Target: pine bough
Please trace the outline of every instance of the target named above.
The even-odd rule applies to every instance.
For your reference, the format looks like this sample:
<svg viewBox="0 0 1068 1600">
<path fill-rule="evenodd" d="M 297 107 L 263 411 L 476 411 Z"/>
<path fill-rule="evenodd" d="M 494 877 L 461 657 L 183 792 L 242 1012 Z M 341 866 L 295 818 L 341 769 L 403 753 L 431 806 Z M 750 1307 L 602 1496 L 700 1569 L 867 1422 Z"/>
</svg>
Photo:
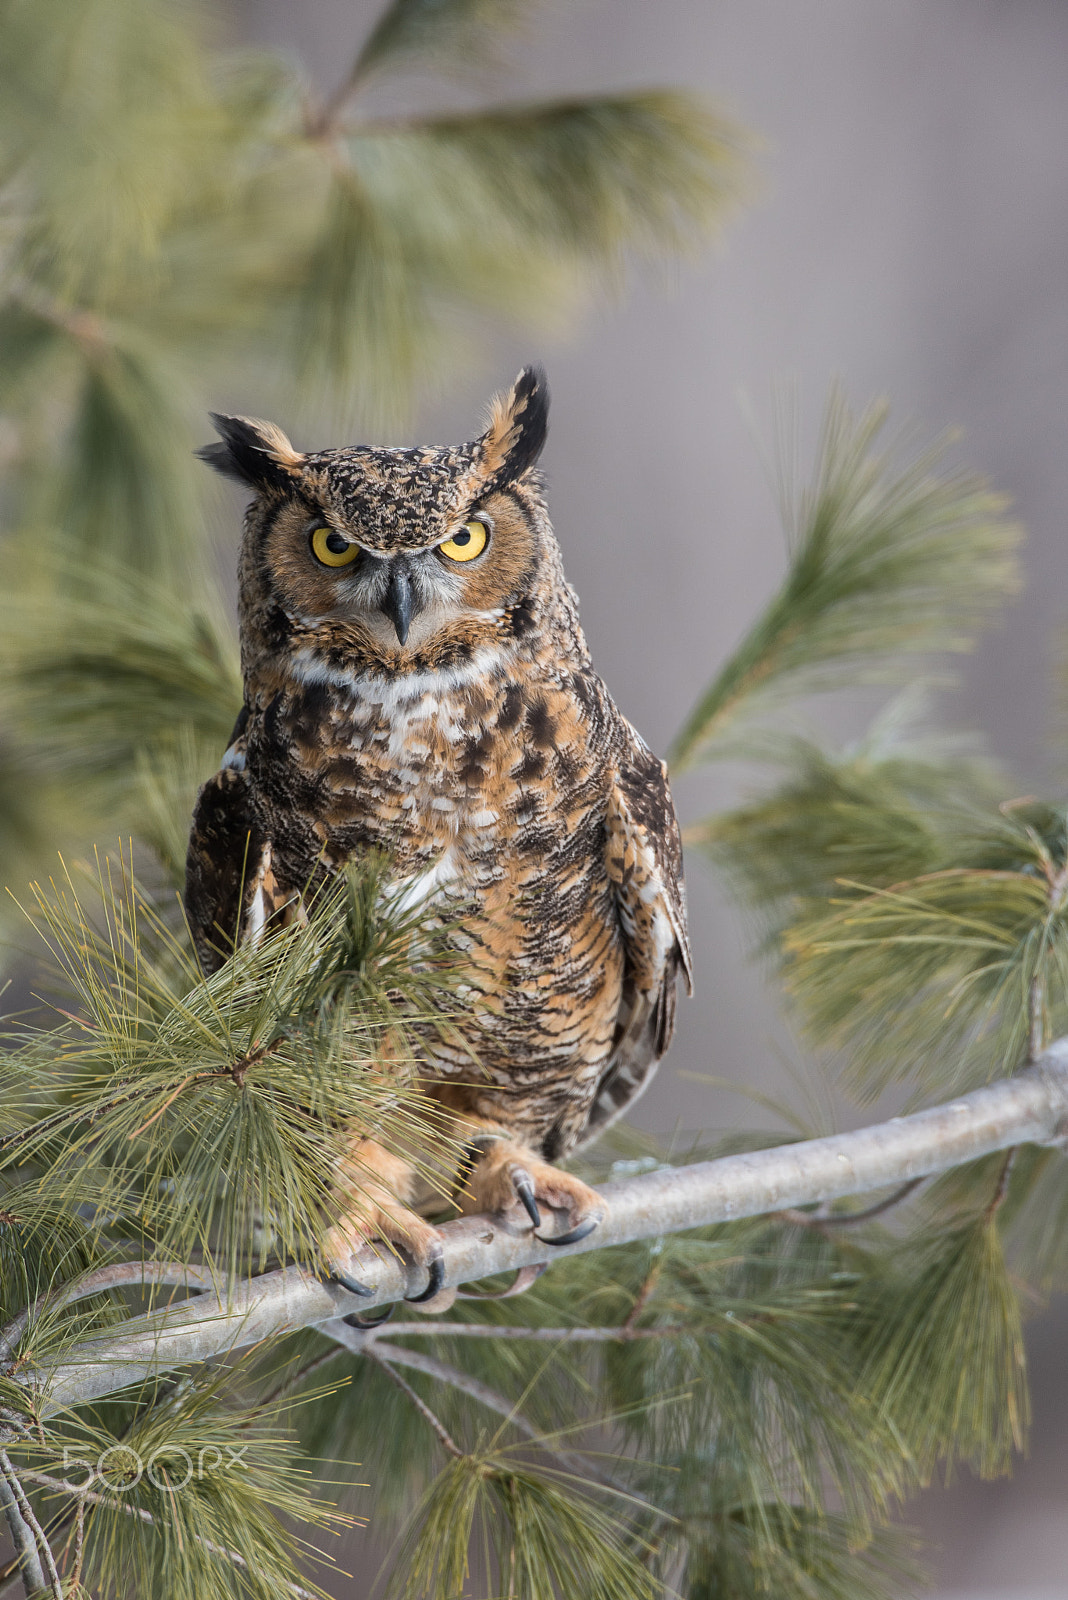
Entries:
<svg viewBox="0 0 1068 1600">
<path fill-rule="evenodd" d="M 546 1265 L 564 1256 L 752 1216 L 777 1213 L 905 1185 L 995 1152 L 1023 1144 L 1052 1145 L 1068 1138 L 1068 1040 L 1065 1036 L 1019 1074 L 936 1107 L 859 1130 L 675 1168 L 666 1167 L 600 1187 L 608 1206 L 608 1217 L 589 1239 L 555 1250 L 534 1239 L 529 1228 L 497 1217 L 469 1217 L 442 1226 L 447 1284 L 460 1285 L 510 1271 Z M 82 1343 L 52 1370 L 31 1373 L 33 1383 L 45 1386 L 44 1415 L 101 1398 L 151 1375 L 210 1358 L 301 1327 L 319 1326 L 396 1301 L 422 1287 L 420 1274 L 389 1254 L 368 1248 L 354 1270 L 376 1288 L 373 1298 L 359 1298 L 294 1266 L 255 1277 L 224 1292 L 208 1292 Z M 145 1279 L 152 1280 L 152 1264 L 145 1264 Z"/>
</svg>

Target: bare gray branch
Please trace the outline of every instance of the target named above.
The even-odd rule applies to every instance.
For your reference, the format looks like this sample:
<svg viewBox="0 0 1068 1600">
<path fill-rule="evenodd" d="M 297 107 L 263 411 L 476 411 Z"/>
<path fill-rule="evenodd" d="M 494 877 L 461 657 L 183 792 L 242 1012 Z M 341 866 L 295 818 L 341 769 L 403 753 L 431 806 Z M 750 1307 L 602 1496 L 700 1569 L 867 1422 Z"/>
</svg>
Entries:
<svg viewBox="0 0 1068 1600">
<path fill-rule="evenodd" d="M 931 1109 L 852 1132 L 645 1174 L 601 1187 L 609 1214 L 589 1238 L 555 1250 L 534 1238 L 525 1217 L 471 1217 L 446 1224 L 442 1230 L 447 1285 L 457 1285 L 603 1247 L 898 1186 L 1020 1143 L 1055 1144 L 1068 1135 L 1068 1040 L 1062 1039 L 1016 1076 Z M 198 1362 L 275 1335 L 395 1301 L 422 1288 L 418 1269 L 406 1269 L 394 1255 L 367 1247 L 352 1266 L 357 1277 L 376 1286 L 374 1296 L 361 1299 L 297 1266 L 280 1270 L 130 1322 L 80 1345 L 72 1355 L 49 1372 L 28 1372 L 28 1380 L 45 1387 L 44 1413 L 95 1399 L 155 1373 Z"/>
</svg>

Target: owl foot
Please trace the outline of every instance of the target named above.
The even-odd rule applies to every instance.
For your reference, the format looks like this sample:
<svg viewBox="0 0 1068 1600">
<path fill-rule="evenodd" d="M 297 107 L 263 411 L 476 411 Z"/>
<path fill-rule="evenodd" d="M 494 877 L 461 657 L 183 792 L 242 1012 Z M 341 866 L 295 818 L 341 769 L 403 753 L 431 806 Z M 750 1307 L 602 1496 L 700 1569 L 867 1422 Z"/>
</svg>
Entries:
<svg viewBox="0 0 1068 1600">
<path fill-rule="evenodd" d="M 338 1168 L 342 1180 L 334 1194 L 343 1211 L 329 1230 L 322 1248 L 333 1279 L 353 1293 L 369 1298 L 377 1291 L 352 1275 L 347 1264 L 377 1237 L 427 1271 L 427 1285 L 420 1293 L 404 1297 L 411 1303 L 445 1310 L 444 1297 L 452 1292 L 443 1290 L 445 1269 L 440 1233 L 403 1202 L 412 1181 L 409 1164 L 370 1139 L 355 1138 Z"/>
<path fill-rule="evenodd" d="M 445 1272 L 443 1251 L 436 1230 L 412 1213 L 408 1214 L 419 1227 L 413 1229 L 404 1225 L 404 1208 L 398 1206 L 386 1225 L 362 1213 L 358 1218 L 347 1217 L 333 1227 L 323 1245 L 330 1265 L 329 1281 L 337 1282 L 353 1294 L 369 1298 L 377 1293 L 376 1287 L 366 1284 L 339 1265 L 339 1259 L 351 1258 L 374 1238 L 381 1238 L 398 1248 L 417 1265 L 426 1269 L 428 1278 L 427 1287 L 419 1293 L 403 1297 L 411 1304 L 422 1304 L 436 1299 L 443 1291 Z M 433 1309 L 444 1309 L 443 1303 Z"/>
<path fill-rule="evenodd" d="M 502 1212 L 518 1200 L 529 1218 L 538 1239 L 555 1246 L 571 1244 L 587 1237 L 604 1219 L 606 1208 L 599 1195 L 579 1179 L 537 1158 L 531 1151 L 509 1140 L 492 1136 L 479 1135 L 469 1143 L 469 1149 L 477 1162 L 467 1181 L 462 1203 L 462 1210 Z M 538 1231 L 542 1224 L 541 1205 L 567 1212 L 569 1225 L 563 1233 L 546 1235 Z"/>
</svg>

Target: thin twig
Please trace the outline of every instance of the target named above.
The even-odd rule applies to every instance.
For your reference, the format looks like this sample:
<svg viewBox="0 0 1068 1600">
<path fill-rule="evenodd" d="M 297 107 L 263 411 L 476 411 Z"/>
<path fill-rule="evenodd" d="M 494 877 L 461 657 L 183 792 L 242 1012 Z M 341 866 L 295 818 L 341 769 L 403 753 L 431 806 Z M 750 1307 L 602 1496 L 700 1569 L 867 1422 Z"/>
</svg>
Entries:
<svg viewBox="0 0 1068 1600">
<path fill-rule="evenodd" d="M 149 1098 L 160 1090 L 158 1085 L 142 1085 L 84 1109 L 78 1106 L 68 1107 L 45 1118 L 16 1130 L 0 1139 L 0 1154 L 5 1153 L 31 1138 L 42 1136 L 71 1124 L 82 1121 L 91 1124 L 106 1114 L 136 1101 Z M 232 1076 L 231 1068 L 227 1066 L 204 1071 L 184 1080 L 183 1087 L 189 1082 Z"/>
<path fill-rule="evenodd" d="M 630 1342 L 693 1333 L 694 1329 L 679 1325 L 667 1325 L 642 1329 L 620 1326 L 530 1327 L 517 1325 L 443 1322 L 384 1322 L 381 1329 L 369 1329 L 361 1337 L 370 1342 L 402 1336 L 422 1335 L 443 1338 L 453 1337 L 560 1343 Z"/>
<path fill-rule="evenodd" d="M 16 278 L 7 282 L 6 289 L 7 295 L 40 319 L 69 334 L 90 354 L 99 356 L 111 349 L 111 338 L 104 324 L 95 313 L 67 307 L 29 280 Z"/>
<path fill-rule="evenodd" d="M 234 1082 L 239 1088 L 243 1086 L 245 1079 L 250 1068 L 257 1065 L 277 1050 L 288 1041 L 288 1035 L 283 1032 L 276 1035 L 265 1045 L 256 1040 L 252 1044 L 247 1052 L 233 1063 L 229 1070 Z"/>
<path fill-rule="evenodd" d="M 661 1266 L 659 1261 L 655 1260 L 640 1289 L 632 1307 L 622 1326 L 621 1332 L 628 1334 L 634 1330 L 639 1318 L 654 1290 L 660 1274 Z"/>
<path fill-rule="evenodd" d="M 75 1522 L 74 1561 L 72 1576 L 72 1587 L 76 1589 L 80 1588 L 84 1561 L 85 1510 L 85 1499 L 78 1498 Z"/>
<path fill-rule="evenodd" d="M 205 1291 L 214 1286 L 210 1273 L 196 1266 L 159 1261 L 136 1261 L 107 1264 L 43 1296 L 22 1311 L 0 1331 L 0 1365 L 10 1360 L 16 1345 L 31 1321 L 47 1310 L 55 1310 L 110 1289 L 138 1284 L 171 1284 Z"/>
<path fill-rule="evenodd" d="M 0 1155 L 33 1137 L 39 1137 L 70 1124 L 85 1120 L 90 1125 L 105 1114 L 142 1099 L 148 1099 L 159 1092 L 160 1085 L 139 1085 L 85 1110 L 73 1105 L 0 1138 Z M 138 1129 L 132 1137 L 149 1126 L 189 1084 L 229 1078 L 238 1088 L 242 1087 L 249 1068 L 263 1060 L 286 1041 L 286 1035 L 278 1035 L 263 1047 L 256 1041 L 250 1050 L 227 1065 L 203 1070 L 186 1075 L 159 1111 Z"/>
<path fill-rule="evenodd" d="M 7 1454 L 0 1448 L 0 1470 L 15 1501 L 21 1519 L 30 1530 L 42 1563 L 47 1570 L 47 1583 L 42 1572 L 39 1588 L 50 1588 L 56 1600 L 63 1600 L 62 1585 L 51 1548 Z"/>
<path fill-rule="evenodd" d="M 1008 1150 L 1001 1165 L 997 1182 L 994 1193 L 985 1211 L 986 1221 L 992 1219 L 1003 1203 L 1007 1195 L 1012 1172 L 1018 1152 L 1019 1146 L 1014 1146 Z"/>
<path fill-rule="evenodd" d="M 423 1353 L 381 1342 L 369 1337 L 375 1330 L 362 1334 L 345 1323 L 333 1324 L 322 1324 L 319 1330 L 356 1352 L 378 1360 L 407 1366 L 462 1392 L 502 1417 L 557 1462 L 568 1473 L 584 1478 L 594 1478 L 611 1487 L 620 1487 L 610 1476 L 593 1467 L 586 1459 L 547 1444 L 544 1435 L 519 1410 L 514 1402 L 471 1375 Z M 407 1326 L 402 1324 L 390 1329 L 391 1333 L 400 1331 Z M 570 1330 L 554 1330 L 566 1337 Z M 412 1331 L 435 1331 L 417 1328 Z"/>
<path fill-rule="evenodd" d="M 303 132 L 306 139 L 313 143 L 329 143 L 336 135 L 341 114 L 356 85 L 356 72 L 353 68 L 338 87 L 315 108 L 307 107 L 305 111 Z"/>
<path fill-rule="evenodd" d="M 263 1414 L 297 1388 L 318 1369 L 336 1359 L 338 1354 L 337 1349 L 330 1348 L 315 1355 L 294 1373 L 285 1379 L 258 1404 L 255 1412 L 246 1425 L 252 1427 Z"/>
<path fill-rule="evenodd" d="M 158 1109 L 143 1123 L 127 1134 L 127 1140 L 132 1141 L 142 1135 L 157 1121 L 161 1118 L 173 1102 L 177 1099 L 188 1084 L 203 1076 L 203 1074 L 191 1073 L 184 1077 Z"/>
<path fill-rule="evenodd" d="M 1028 997 L 1029 1011 L 1028 1060 L 1033 1064 L 1044 1051 L 1046 1040 L 1046 1013 L 1045 984 L 1040 972 L 1036 972 L 1030 984 Z"/>
<path fill-rule="evenodd" d="M 45 1534 L 51 1544 L 72 1521 L 71 1513 L 65 1510 L 51 1519 L 45 1526 Z M 2 1596 L 10 1579 L 19 1576 L 20 1558 L 16 1557 L 13 1561 L 0 1568 L 0 1596 Z M 7 1486 L 0 1475 L 0 1490 Z M 24 1471 L 22 1476 L 28 1475 Z"/>
<path fill-rule="evenodd" d="M 6 1407 L 0 1407 L 0 1419 L 6 1426 L 0 1430 L 0 1438 L 7 1438 L 12 1436 L 9 1430 L 14 1430 L 14 1435 L 20 1435 L 26 1438 L 33 1438 L 32 1432 L 26 1418 L 18 1413 Z"/>
<path fill-rule="evenodd" d="M 18 1502 L 5 1474 L 0 1473 L 0 1500 L 18 1555 L 4 1576 L 20 1577 L 27 1596 L 46 1590 L 47 1585 L 36 1541 L 30 1527 L 21 1514 Z"/>
<path fill-rule="evenodd" d="M 396 1386 L 402 1390 L 427 1422 L 448 1452 L 458 1459 L 462 1459 L 465 1453 L 456 1443 L 433 1411 L 398 1373 L 394 1371 L 388 1360 L 378 1351 L 369 1348 L 365 1353 L 366 1357 L 377 1364 Z"/>
<path fill-rule="evenodd" d="M 853 1225 L 867 1221 L 884 1214 L 907 1198 L 926 1179 L 919 1177 L 909 1180 L 884 1199 L 858 1212 L 846 1212 L 810 1214 L 791 1207 L 772 1214 L 778 1220 L 819 1230 L 827 1228 Z"/>
</svg>

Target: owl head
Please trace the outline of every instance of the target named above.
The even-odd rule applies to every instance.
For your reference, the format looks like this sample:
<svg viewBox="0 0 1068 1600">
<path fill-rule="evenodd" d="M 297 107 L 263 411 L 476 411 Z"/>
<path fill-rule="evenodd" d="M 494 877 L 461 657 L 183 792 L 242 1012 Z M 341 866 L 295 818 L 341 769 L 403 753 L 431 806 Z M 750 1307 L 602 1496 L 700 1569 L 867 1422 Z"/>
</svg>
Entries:
<svg viewBox="0 0 1068 1600">
<path fill-rule="evenodd" d="M 301 453 L 274 424 L 244 417 L 212 415 L 221 440 L 197 453 L 213 467 L 253 489 L 241 562 L 242 641 L 251 648 L 257 635 L 263 653 L 299 655 L 304 664 L 362 656 L 369 667 L 394 672 L 469 659 L 489 635 L 517 637 L 530 626 L 539 591 L 559 586 L 558 555 L 533 470 L 547 434 L 548 391 L 542 371 L 530 366 L 521 372 L 509 393 L 492 401 L 489 424 L 475 441 L 455 447 L 377 448 L 358 446 Z"/>
</svg>

